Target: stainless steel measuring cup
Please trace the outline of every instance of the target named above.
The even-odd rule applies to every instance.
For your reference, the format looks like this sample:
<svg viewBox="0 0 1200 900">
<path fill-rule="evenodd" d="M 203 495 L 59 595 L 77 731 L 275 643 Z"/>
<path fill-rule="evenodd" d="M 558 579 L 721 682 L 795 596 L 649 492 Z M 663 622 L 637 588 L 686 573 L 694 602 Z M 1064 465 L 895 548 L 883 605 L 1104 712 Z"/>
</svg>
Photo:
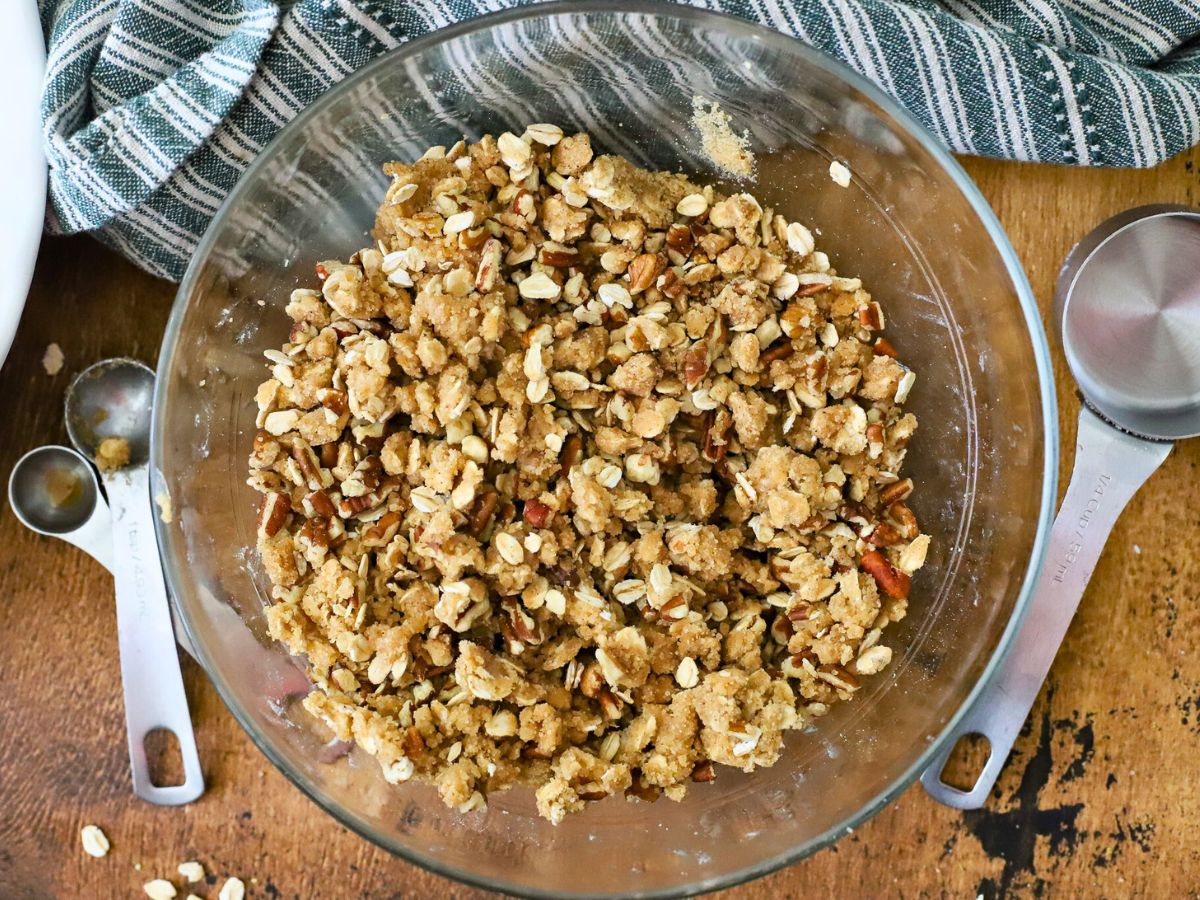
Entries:
<svg viewBox="0 0 1200 900">
<path fill-rule="evenodd" d="M 1085 404 L 1080 412 L 1074 472 L 1052 530 L 1046 557 L 1026 618 L 1005 660 L 921 779 L 926 790 L 941 803 L 961 809 L 981 808 L 989 795 L 1057 653 L 1113 525 L 1129 499 L 1168 456 L 1175 440 L 1200 435 L 1200 212 L 1185 207 L 1157 205 L 1130 210 L 1103 223 L 1079 243 L 1065 261 L 1056 286 L 1054 325 Z M 967 792 L 945 784 L 940 775 L 959 738 L 973 733 L 987 737 L 991 753 L 975 785 Z"/>
</svg>

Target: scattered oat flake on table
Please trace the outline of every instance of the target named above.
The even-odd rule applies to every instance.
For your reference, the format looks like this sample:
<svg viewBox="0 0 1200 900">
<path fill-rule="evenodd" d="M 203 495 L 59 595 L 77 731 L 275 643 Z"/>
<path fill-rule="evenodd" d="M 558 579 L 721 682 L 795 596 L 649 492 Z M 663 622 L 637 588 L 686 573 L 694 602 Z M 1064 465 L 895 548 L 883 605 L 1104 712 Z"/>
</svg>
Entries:
<svg viewBox="0 0 1200 900">
<path fill-rule="evenodd" d="M 62 370 L 65 361 L 65 357 L 61 348 L 57 343 L 50 343 L 45 350 L 42 360 L 42 364 L 47 374 L 51 376 L 55 376 Z"/>
<path fill-rule="evenodd" d="M 205 870 L 202 864 L 196 861 L 187 861 L 180 864 L 177 868 L 178 873 L 186 879 L 190 883 L 196 883 L 204 879 L 205 875 Z"/>
<path fill-rule="evenodd" d="M 849 186 L 851 179 L 851 173 L 849 168 L 840 161 L 835 160 L 830 164 L 829 171 L 830 177 L 835 183 L 844 188 Z"/>
<path fill-rule="evenodd" d="M 81 829 L 80 836 L 83 848 L 87 854 L 95 858 L 102 858 L 107 855 L 110 848 L 110 843 L 102 829 L 95 825 L 86 825 Z"/>
<path fill-rule="evenodd" d="M 226 880 L 219 893 L 219 900 L 242 900 L 245 896 L 245 887 L 243 881 L 239 878 L 235 877 L 231 877 Z"/>
<path fill-rule="evenodd" d="M 177 892 L 175 888 L 170 882 L 163 879 L 154 879 L 143 886 L 144 892 L 153 900 L 173 900 L 177 896 Z"/>
</svg>

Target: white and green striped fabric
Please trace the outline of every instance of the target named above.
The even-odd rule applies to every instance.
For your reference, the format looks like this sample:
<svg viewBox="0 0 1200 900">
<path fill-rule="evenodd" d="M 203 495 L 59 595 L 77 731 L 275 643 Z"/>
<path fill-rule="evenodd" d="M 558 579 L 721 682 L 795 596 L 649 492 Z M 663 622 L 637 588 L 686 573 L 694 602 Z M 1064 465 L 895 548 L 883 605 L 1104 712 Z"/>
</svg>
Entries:
<svg viewBox="0 0 1200 900">
<path fill-rule="evenodd" d="M 373 58 L 405 41 L 452 23 L 514 4 L 514 0 L 39 0 L 49 53 L 42 109 L 50 175 L 51 229 L 68 233 L 90 231 L 152 273 L 178 280 L 209 220 L 245 168 L 275 133 L 323 91 Z M 889 92 L 955 151 L 999 157 L 1096 166 L 1150 166 L 1200 141 L 1200 0 L 700 0 L 699 4 L 763 23 L 839 58 Z"/>
</svg>

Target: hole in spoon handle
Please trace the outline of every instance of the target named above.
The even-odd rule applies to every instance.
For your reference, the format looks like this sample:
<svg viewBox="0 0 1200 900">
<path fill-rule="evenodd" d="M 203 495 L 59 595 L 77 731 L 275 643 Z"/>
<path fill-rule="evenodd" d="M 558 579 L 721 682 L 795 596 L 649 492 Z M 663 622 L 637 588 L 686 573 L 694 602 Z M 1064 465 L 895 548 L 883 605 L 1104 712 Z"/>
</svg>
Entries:
<svg viewBox="0 0 1200 900">
<path fill-rule="evenodd" d="M 1056 655 L 1116 519 L 1131 497 L 1168 456 L 1173 445 L 1139 439 L 1114 429 L 1085 407 L 1080 414 L 1075 465 L 1070 483 L 1050 535 L 1046 556 L 1024 619 L 1008 653 L 975 703 L 947 738 L 944 747 L 921 778 L 924 788 L 939 802 L 962 810 L 982 807 L 996 781 Z M 959 736 L 981 734 L 990 742 L 990 755 L 974 787 L 965 791 L 946 784 L 940 776 Z"/>
</svg>

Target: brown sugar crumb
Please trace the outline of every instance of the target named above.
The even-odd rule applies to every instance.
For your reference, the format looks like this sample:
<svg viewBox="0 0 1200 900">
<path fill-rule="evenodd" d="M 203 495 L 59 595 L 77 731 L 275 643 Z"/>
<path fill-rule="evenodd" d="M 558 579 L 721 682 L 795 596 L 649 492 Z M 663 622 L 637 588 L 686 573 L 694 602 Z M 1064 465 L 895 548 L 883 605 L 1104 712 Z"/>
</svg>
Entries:
<svg viewBox="0 0 1200 900">
<path fill-rule="evenodd" d="M 488 795 L 522 783 L 534 788 L 539 812 L 554 823 L 608 795 L 678 800 L 728 766 L 747 771 L 778 761 L 787 732 L 803 728 L 891 662 L 882 629 L 905 614 L 910 581 L 930 545 L 906 502 L 914 485 L 900 473 L 917 420 L 902 409 L 916 378 L 896 357 L 876 354 L 884 313 L 857 279 L 838 276 L 804 224 L 786 221 L 745 192 L 726 197 L 681 175 L 643 171 L 550 124 L 386 166 L 393 181 L 377 214 L 374 246 L 318 267 L 318 280 L 290 295 L 288 340 L 267 355 L 271 377 L 260 386 L 249 483 L 262 494 L 256 545 L 272 587 L 269 631 L 293 653 L 306 655 L 314 686 L 304 706 L 336 733 L 376 756 L 389 783 L 419 779 L 435 784 L 444 802 L 463 811 L 486 811 Z M 744 149 L 721 118 L 736 165 Z"/>
<path fill-rule="evenodd" d="M 130 461 L 130 448 L 127 439 L 116 437 L 102 439 L 97 449 L 95 460 L 97 466 L 101 472 L 113 472 L 128 465 Z"/>
<path fill-rule="evenodd" d="M 693 100 L 692 125 L 700 137 L 706 155 L 710 161 L 726 174 L 743 178 L 752 176 L 756 166 L 756 160 L 753 153 L 749 148 L 749 138 L 745 135 L 739 135 L 733 130 L 729 115 L 715 102 L 710 102 L 697 95 Z"/>
</svg>

